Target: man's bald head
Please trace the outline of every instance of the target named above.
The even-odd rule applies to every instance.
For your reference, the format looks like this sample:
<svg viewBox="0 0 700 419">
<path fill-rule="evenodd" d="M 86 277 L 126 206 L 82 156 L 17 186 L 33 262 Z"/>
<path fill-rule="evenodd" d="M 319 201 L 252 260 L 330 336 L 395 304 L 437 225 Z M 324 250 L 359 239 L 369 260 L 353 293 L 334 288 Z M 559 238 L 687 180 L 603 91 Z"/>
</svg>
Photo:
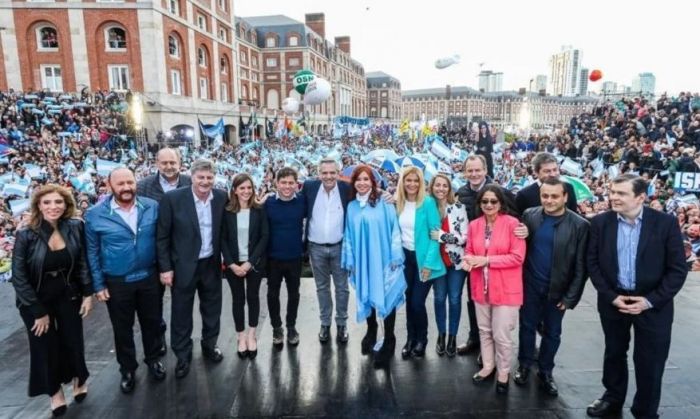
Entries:
<svg viewBox="0 0 700 419">
<path fill-rule="evenodd" d="M 174 182 L 177 181 L 181 164 L 180 154 L 176 149 L 168 148 L 164 148 L 159 150 L 156 156 L 156 161 L 159 172 L 164 178 L 170 182 Z"/>
</svg>

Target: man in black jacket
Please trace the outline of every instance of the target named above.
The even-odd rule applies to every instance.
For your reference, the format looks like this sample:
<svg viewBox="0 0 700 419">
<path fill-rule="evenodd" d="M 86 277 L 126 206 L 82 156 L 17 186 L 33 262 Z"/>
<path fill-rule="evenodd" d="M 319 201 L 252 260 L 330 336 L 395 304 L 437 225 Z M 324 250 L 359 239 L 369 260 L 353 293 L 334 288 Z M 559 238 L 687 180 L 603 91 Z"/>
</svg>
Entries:
<svg viewBox="0 0 700 419">
<path fill-rule="evenodd" d="M 537 176 L 537 180 L 533 183 L 520 190 L 516 195 L 515 199 L 519 214 L 523 213 L 529 208 L 537 207 L 541 205 L 540 194 L 540 186 L 545 180 L 553 178 L 556 179 L 560 177 L 559 165 L 555 156 L 549 153 L 542 152 L 535 155 L 532 161 L 534 172 Z M 565 183 L 564 185 L 567 195 L 566 207 L 572 211 L 578 212 L 577 202 L 574 189 L 572 185 Z"/>
<path fill-rule="evenodd" d="M 535 350 L 536 330 L 539 323 L 543 321 L 542 340 L 537 360 L 539 368 L 538 377 L 542 388 L 550 395 L 557 396 L 559 391 L 552 377 L 555 356 L 560 344 L 563 317 L 566 309 L 573 309 L 580 300 L 586 280 L 585 257 L 589 226 L 588 222 L 566 207 L 568 196 L 565 187 L 566 183 L 556 178 L 545 179 L 539 189 L 542 206 L 527 209 L 523 215 L 523 221 L 530 232 L 524 272 L 524 303 L 520 312 L 519 349 L 519 366 L 514 377 L 515 384 L 524 385 L 528 380 L 530 368 L 535 362 Z"/>
</svg>

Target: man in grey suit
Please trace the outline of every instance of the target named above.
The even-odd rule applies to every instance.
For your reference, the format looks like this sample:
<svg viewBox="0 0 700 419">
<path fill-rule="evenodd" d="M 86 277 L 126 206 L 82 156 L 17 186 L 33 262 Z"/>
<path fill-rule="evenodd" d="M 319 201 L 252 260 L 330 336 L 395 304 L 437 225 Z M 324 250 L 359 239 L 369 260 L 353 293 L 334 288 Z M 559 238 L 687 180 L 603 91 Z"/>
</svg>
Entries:
<svg viewBox="0 0 700 419">
<path fill-rule="evenodd" d="M 164 194 L 177 188 L 191 186 L 192 182 L 190 176 L 184 174 L 180 174 L 181 164 L 181 158 L 178 150 L 170 148 L 162 148 L 156 155 L 156 164 L 158 168 L 158 173 L 144 178 L 137 183 L 137 195 L 155 200 L 156 202 L 160 202 Z M 160 284 L 160 297 L 159 304 L 161 315 L 161 320 L 160 329 L 161 333 L 159 355 L 164 356 L 167 351 L 165 336 L 167 327 L 162 314 L 163 310 L 163 298 L 165 290 L 165 285 Z"/>
<path fill-rule="evenodd" d="M 212 161 L 200 159 L 194 162 L 191 168 L 192 187 L 176 189 L 165 194 L 160 203 L 157 234 L 157 245 L 158 261 L 161 283 L 171 287 L 172 300 L 171 319 L 171 347 L 178 359 L 175 373 L 177 378 L 183 378 L 188 374 L 192 355 L 193 306 L 195 293 L 199 295 L 199 306 L 202 319 L 202 352 L 207 359 L 219 363 L 224 357 L 217 346 L 222 302 L 221 257 L 221 231 L 227 196 L 225 191 L 213 189 L 216 170 Z"/>
</svg>

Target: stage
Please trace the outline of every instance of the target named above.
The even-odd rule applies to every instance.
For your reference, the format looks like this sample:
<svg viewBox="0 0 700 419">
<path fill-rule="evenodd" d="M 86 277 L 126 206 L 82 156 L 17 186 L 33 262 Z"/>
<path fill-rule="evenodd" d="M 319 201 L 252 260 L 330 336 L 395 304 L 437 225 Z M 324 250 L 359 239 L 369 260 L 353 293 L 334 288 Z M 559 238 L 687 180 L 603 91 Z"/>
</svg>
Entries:
<svg viewBox="0 0 700 419">
<path fill-rule="evenodd" d="M 114 352 L 112 330 L 105 305 L 95 301 L 96 308 L 84 324 L 87 363 L 90 372 L 88 397 L 80 406 L 72 401 L 71 387 L 65 389 L 69 404 L 67 418 L 129 418 L 322 417 L 381 418 L 400 417 L 527 418 L 586 418 L 586 405 L 603 394 L 602 377 L 603 337 L 595 305 L 595 292 L 589 281 L 582 301 L 576 310 L 567 312 L 561 346 L 553 375 L 559 386 L 559 398 L 551 398 L 540 391 L 534 373 L 526 386 L 520 387 L 511 382 L 508 396 L 496 396 L 493 382 L 476 388 L 470 378 L 478 369 L 475 356 L 439 357 L 433 349 L 437 332 L 434 322 L 431 293 L 428 298 L 429 326 L 429 349 L 424 359 L 402 361 L 399 350 L 405 341 L 405 311 L 400 308 L 397 320 L 398 343 L 395 356 L 388 370 L 375 370 L 369 357 L 361 355 L 359 344 L 367 326 L 355 322 L 354 294 L 351 290 L 349 329 L 350 339 L 346 346 L 335 343 L 335 324 L 331 330 L 333 339 L 322 346 L 318 340 L 319 321 L 314 280 L 303 278 L 298 323 L 301 341 L 297 347 L 284 346 L 280 351 L 272 347 L 272 330 L 267 317 L 265 282 L 261 288 L 261 313 L 257 357 L 254 361 L 238 359 L 231 309 L 230 289 L 224 281 L 224 305 L 219 346 L 226 356 L 220 364 L 212 364 L 201 357 L 199 311 L 195 306 L 194 353 L 191 371 L 185 379 L 176 380 L 174 375 L 175 359 L 170 350 L 164 360 L 169 375 L 164 382 L 153 382 L 142 363 L 137 371 L 136 390 L 126 396 L 119 391 L 120 376 Z M 700 417 L 700 363 L 695 355 L 698 342 L 697 328 L 700 323 L 700 276 L 692 274 L 677 297 L 672 347 L 664 378 L 661 415 L 667 419 L 684 419 Z M 14 304 L 14 289 L 4 282 L 0 288 L 0 418 L 45 418 L 50 416 L 48 397 L 27 398 L 27 388 L 29 355 L 26 333 Z M 634 376 L 631 371 L 629 392 L 623 416 L 631 419 L 629 408 L 634 390 Z M 466 338 L 466 304 L 463 310 L 458 343 Z M 141 340 L 137 334 L 136 345 L 141 359 Z M 166 291 L 166 312 L 169 313 L 169 295 Z"/>
</svg>

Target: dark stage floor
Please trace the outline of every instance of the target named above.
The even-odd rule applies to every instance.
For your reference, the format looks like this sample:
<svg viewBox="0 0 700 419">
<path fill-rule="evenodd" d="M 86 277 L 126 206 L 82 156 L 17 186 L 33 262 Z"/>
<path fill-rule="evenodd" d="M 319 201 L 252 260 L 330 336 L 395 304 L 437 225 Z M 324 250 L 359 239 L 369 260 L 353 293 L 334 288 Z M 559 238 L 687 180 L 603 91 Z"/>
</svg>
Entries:
<svg viewBox="0 0 700 419">
<path fill-rule="evenodd" d="M 137 372 L 137 387 L 132 395 L 123 395 L 118 388 L 120 376 L 113 350 L 112 329 L 104 305 L 100 303 L 85 324 L 90 393 L 84 404 L 70 403 L 67 417 L 141 419 L 146 418 L 295 417 L 414 417 L 515 418 L 584 418 L 586 405 L 602 394 L 601 375 L 603 348 L 603 336 L 594 305 L 594 291 L 589 282 L 582 304 L 565 318 L 563 339 L 554 373 L 560 388 L 560 397 L 551 398 L 541 394 L 534 379 L 524 389 L 511 384 L 509 395 L 497 397 L 492 384 L 476 388 L 469 379 L 476 370 L 475 357 L 440 358 L 434 351 L 436 331 L 432 314 L 432 293 L 429 298 L 430 326 L 430 350 L 423 360 L 401 361 L 399 351 L 405 337 L 405 316 L 402 308 L 397 321 L 399 345 L 389 370 L 374 370 L 369 358 L 360 355 L 360 341 L 366 325 L 354 322 L 354 304 L 351 300 L 350 342 L 342 347 L 333 341 L 323 346 L 316 340 L 319 323 L 314 281 L 309 278 L 303 280 L 299 319 L 301 342 L 297 348 L 286 346 L 280 351 L 271 348 L 271 330 L 263 297 L 258 356 L 254 361 L 238 360 L 230 303 L 230 291 L 225 283 L 223 325 L 219 343 L 226 357 L 222 363 L 214 365 L 204 361 L 199 350 L 199 314 L 195 315 L 195 348 L 192 371 L 183 381 L 174 378 L 175 359 L 170 352 L 165 359 L 169 374 L 164 383 L 152 382 L 143 364 Z M 662 402 L 662 417 L 679 419 L 700 418 L 700 363 L 696 358 L 700 320 L 700 276 L 691 276 L 677 299 L 672 348 L 665 375 Z M 14 292 L 9 284 L 0 284 L 0 418 L 49 418 L 48 397 L 27 398 L 28 348 L 26 333 L 14 305 Z M 634 389 L 632 383 L 624 416 L 630 418 L 629 407 Z M 459 338 L 464 339 L 465 311 Z M 67 400 L 73 399 L 68 389 Z M 261 296 L 267 291 L 263 285 Z"/>
</svg>

